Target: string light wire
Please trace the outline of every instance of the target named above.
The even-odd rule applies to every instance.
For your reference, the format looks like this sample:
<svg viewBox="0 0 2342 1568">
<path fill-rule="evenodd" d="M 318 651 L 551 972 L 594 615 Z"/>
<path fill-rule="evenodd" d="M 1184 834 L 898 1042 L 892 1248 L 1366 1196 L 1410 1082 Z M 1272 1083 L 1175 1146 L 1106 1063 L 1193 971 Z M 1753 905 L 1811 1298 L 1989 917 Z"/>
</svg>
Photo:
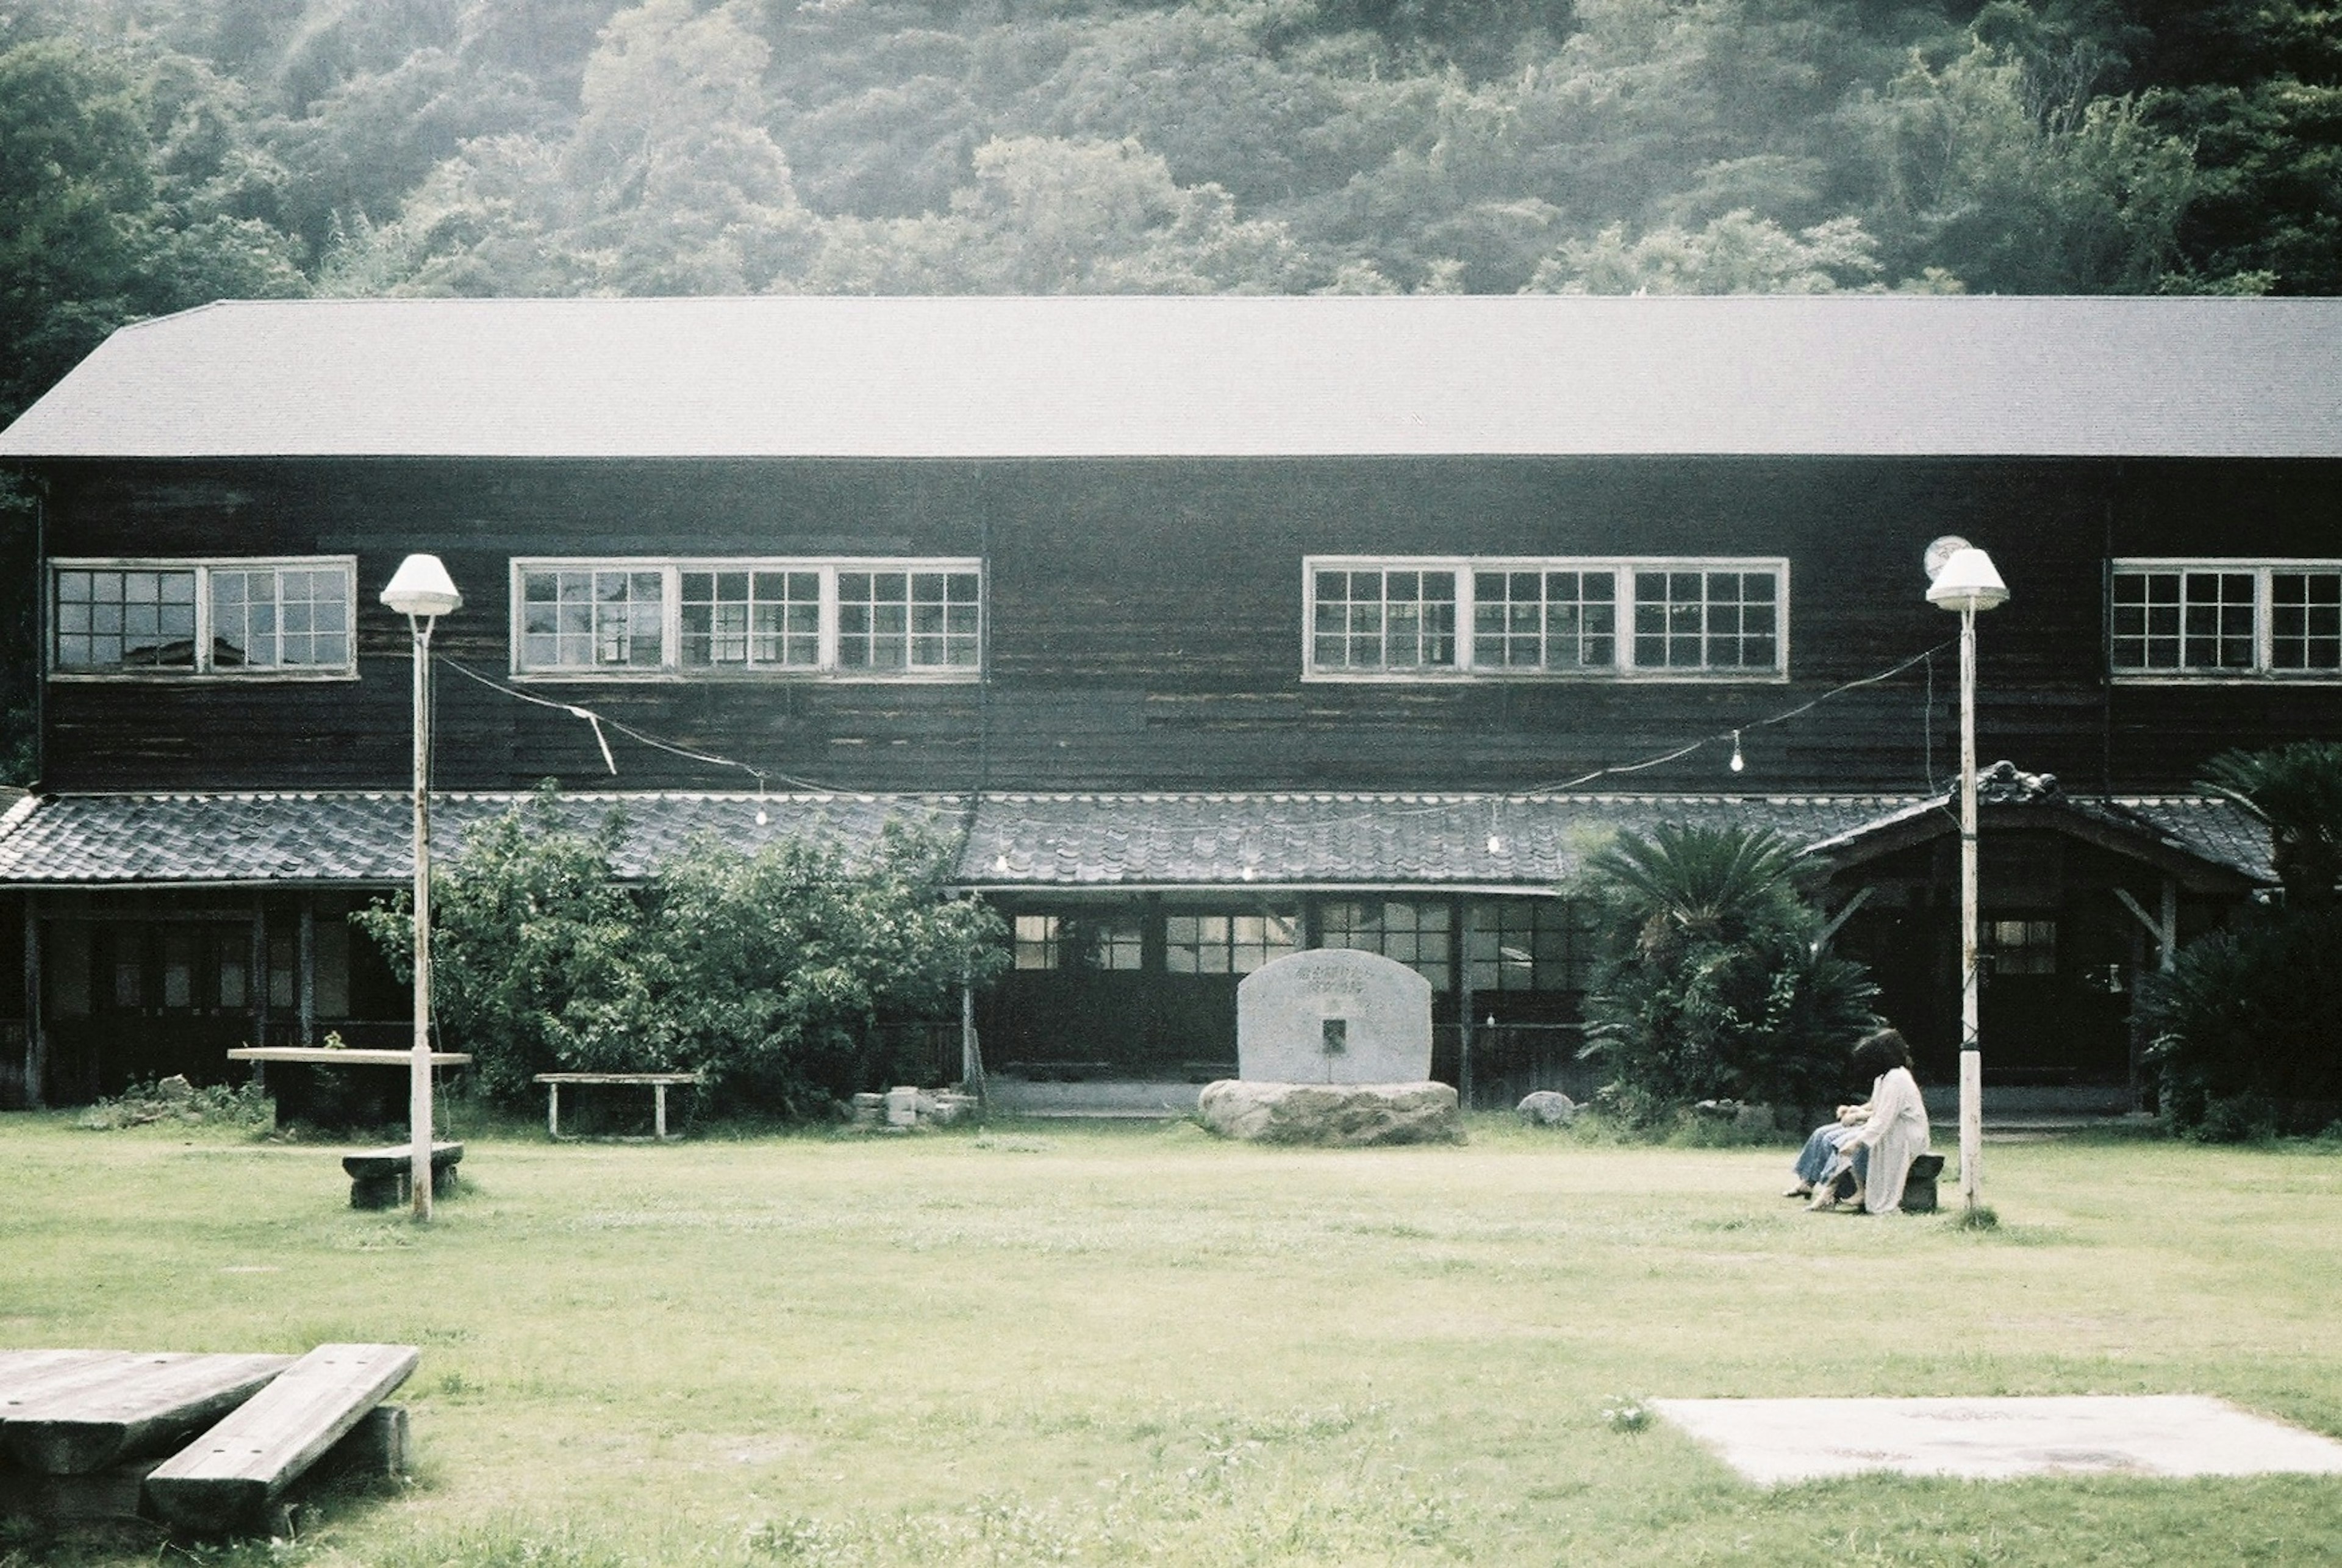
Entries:
<svg viewBox="0 0 2342 1568">
<path fill-rule="evenodd" d="M 1930 794 L 1934 792 L 1932 754 L 1933 657 L 1954 644 L 1947 639 L 1887 668 L 1842 684 L 1778 713 L 1705 735 L 1653 756 L 1513 791 L 1497 792 L 1491 796 L 1491 843 L 1502 843 L 1494 814 L 1497 801 L 1570 792 L 1604 778 L 1641 773 L 1679 760 L 1712 744 L 1732 744 L 1736 759 L 1742 733 L 1787 723 L 1846 693 L 1887 682 L 1918 665 L 1927 666 L 1926 765 Z M 768 780 L 815 794 L 855 794 L 860 792 L 814 781 L 664 740 L 579 704 L 545 699 L 490 678 L 445 655 L 433 657 L 474 682 L 509 697 L 580 719 L 592 728 L 612 777 L 619 773 L 604 727 L 655 750 L 693 761 L 744 773 L 757 782 L 759 818 L 765 816 L 764 794 Z M 1398 816 L 1436 814 L 1455 809 L 1445 802 L 1408 807 L 1382 807 L 1355 819 L 1362 823 Z"/>
</svg>

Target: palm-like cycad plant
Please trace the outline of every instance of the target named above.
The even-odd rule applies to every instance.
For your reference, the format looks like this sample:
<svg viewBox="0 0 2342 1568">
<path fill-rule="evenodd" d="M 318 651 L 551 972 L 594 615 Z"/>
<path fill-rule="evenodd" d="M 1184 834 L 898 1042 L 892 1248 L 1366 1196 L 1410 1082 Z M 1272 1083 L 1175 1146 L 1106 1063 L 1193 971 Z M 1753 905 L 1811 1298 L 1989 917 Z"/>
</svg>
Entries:
<svg viewBox="0 0 2342 1568">
<path fill-rule="evenodd" d="M 2259 752 L 2231 751 L 2214 757 L 2207 765 L 2199 787 L 2236 802 L 2269 828 L 2273 863 L 2289 905 L 2303 908 L 2331 906 L 2337 902 L 2337 884 L 2342 884 L 2342 743 L 2305 740 Z"/>
<path fill-rule="evenodd" d="M 1656 1124 L 1697 1098 L 1729 1097 L 1787 1107 L 1822 1104 L 1836 1087 L 1853 1041 L 1875 1024 L 1874 987 L 1859 965 L 1816 950 L 1824 920 L 1807 895 L 1817 875 L 1787 840 L 1767 830 L 1662 824 L 1646 836 L 1626 835 L 1588 860 L 1586 887 L 1604 911 L 1611 960 L 1588 1003 L 1588 1057 L 1610 1068 L 1619 1105 L 1636 1121 Z"/>
</svg>

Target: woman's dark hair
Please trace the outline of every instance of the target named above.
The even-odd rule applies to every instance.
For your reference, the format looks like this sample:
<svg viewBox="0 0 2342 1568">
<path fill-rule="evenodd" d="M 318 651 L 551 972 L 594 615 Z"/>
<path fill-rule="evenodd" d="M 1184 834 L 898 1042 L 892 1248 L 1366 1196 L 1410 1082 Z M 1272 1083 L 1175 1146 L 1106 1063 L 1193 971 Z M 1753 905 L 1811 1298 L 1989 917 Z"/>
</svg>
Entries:
<svg viewBox="0 0 2342 1568">
<path fill-rule="evenodd" d="M 1897 1029 L 1887 1028 L 1872 1033 L 1857 1044 L 1852 1054 L 1852 1064 L 1858 1076 L 1874 1079 L 1897 1067 L 1911 1070 L 1916 1066 L 1907 1044 Z"/>
</svg>

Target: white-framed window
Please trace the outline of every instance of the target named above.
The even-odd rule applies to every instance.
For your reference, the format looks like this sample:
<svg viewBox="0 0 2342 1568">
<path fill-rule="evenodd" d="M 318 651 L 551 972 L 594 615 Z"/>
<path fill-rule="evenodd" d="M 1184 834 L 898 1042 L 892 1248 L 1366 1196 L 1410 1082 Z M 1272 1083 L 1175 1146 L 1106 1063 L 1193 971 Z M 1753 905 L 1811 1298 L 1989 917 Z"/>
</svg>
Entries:
<svg viewBox="0 0 2342 1568">
<path fill-rule="evenodd" d="M 2110 668 L 2117 677 L 2142 679 L 2263 678 L 2342 681 L 2342 560 L 2133 558 L 2111 563 L 2109 649 Z"/>
<path fill-rule="evenodd" d="M 1788 563 L 1780 557 L 1463 558 L 1315 556 L 1305 558 L 1305 679 L 1351 681 L 1547 677 L 1678 680 L 1779 679 L 1787 672 Z"/>
<path fill-rule="evenodd" d="M 354 621 L 355 557 L 186 559 L 61 558 L 50 562 L 49 665 L 53 677 L 143 678 L 166 675 L 293 678 L 349 678 L 355 674 Z"/>
<path fill-rule="evenodd" d="M 974 559 L 621 559 L 517 558 L 512 563 L 513 669 L 515 674 L 540 676 L 828 674 L 851 679 L 975 679 L 979 674 L 983 641 L 981 564 Z"/>
</svg>

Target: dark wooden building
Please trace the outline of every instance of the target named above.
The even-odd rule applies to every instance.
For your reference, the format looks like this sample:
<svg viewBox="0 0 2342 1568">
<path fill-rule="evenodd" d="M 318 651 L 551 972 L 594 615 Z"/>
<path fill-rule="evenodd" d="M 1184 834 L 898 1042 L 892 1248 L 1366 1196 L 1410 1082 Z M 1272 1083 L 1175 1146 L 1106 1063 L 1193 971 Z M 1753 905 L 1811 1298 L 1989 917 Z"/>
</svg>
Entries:
<svg viewBox="0 0 2342 1568">
<path fill-rule="evenodd" d="M 1987 815 L 1987 1073 L 2003 1082 L 2127 1082 L 2137 976 L 2268 877 L 2266 843 L 2230 810 L 2188 793 L 2209 754 L 2342 729 L 2342 305 L 2323 301 L 1861 299 L 860 299 L 315 302 L 222 305 L 123 330 L 0 437 L 39 488 L 45 573 L 41 784 L 0 825 L 5 931 L 26 957 L 0 998 L 20 1037 L 0 1083 L 17 1099 L 72 1099 L 170 1067 L 218 1074 L 225 1044 L 395 1026 L 405 1003 L 343 916 L 406 876 L 407 631 L 374 596 L 405 553 L 439 554 L 467 600 L 440 628 L 435 778 L 455 826 L 545 778 L 626 798 L 645 865 L 694 823 L 748 842 L 812 822 L 859 832 L 891 812 L 929 815 L 960 839 L 962 877 L 1013 919 L 1017 965 L 979 1008 L 987 1057 L 1036 1073 L 1206 1075 L 1231 1059 L 1236 978 L 1299 945 L 1366 945 L 1417 966 L 1442 998 L 1442 1071 L 1503 1093 L 1566 1060 L 1591 955 L 1566 878 L 1605 833 L 1673 818 L 1767 822 L 1830 857 L 1844 945 L 1869 959 L 1930 1065 L 1950 1062 L 1956 904 L 1942 799 L 1957 759 L 1953 621 L 1924 602 L 1923 549 L 1955 534 L 1991 551 L 2014 597 L 1982 623 L 1980 752 L 2013 762 Z"/>
</svg>

